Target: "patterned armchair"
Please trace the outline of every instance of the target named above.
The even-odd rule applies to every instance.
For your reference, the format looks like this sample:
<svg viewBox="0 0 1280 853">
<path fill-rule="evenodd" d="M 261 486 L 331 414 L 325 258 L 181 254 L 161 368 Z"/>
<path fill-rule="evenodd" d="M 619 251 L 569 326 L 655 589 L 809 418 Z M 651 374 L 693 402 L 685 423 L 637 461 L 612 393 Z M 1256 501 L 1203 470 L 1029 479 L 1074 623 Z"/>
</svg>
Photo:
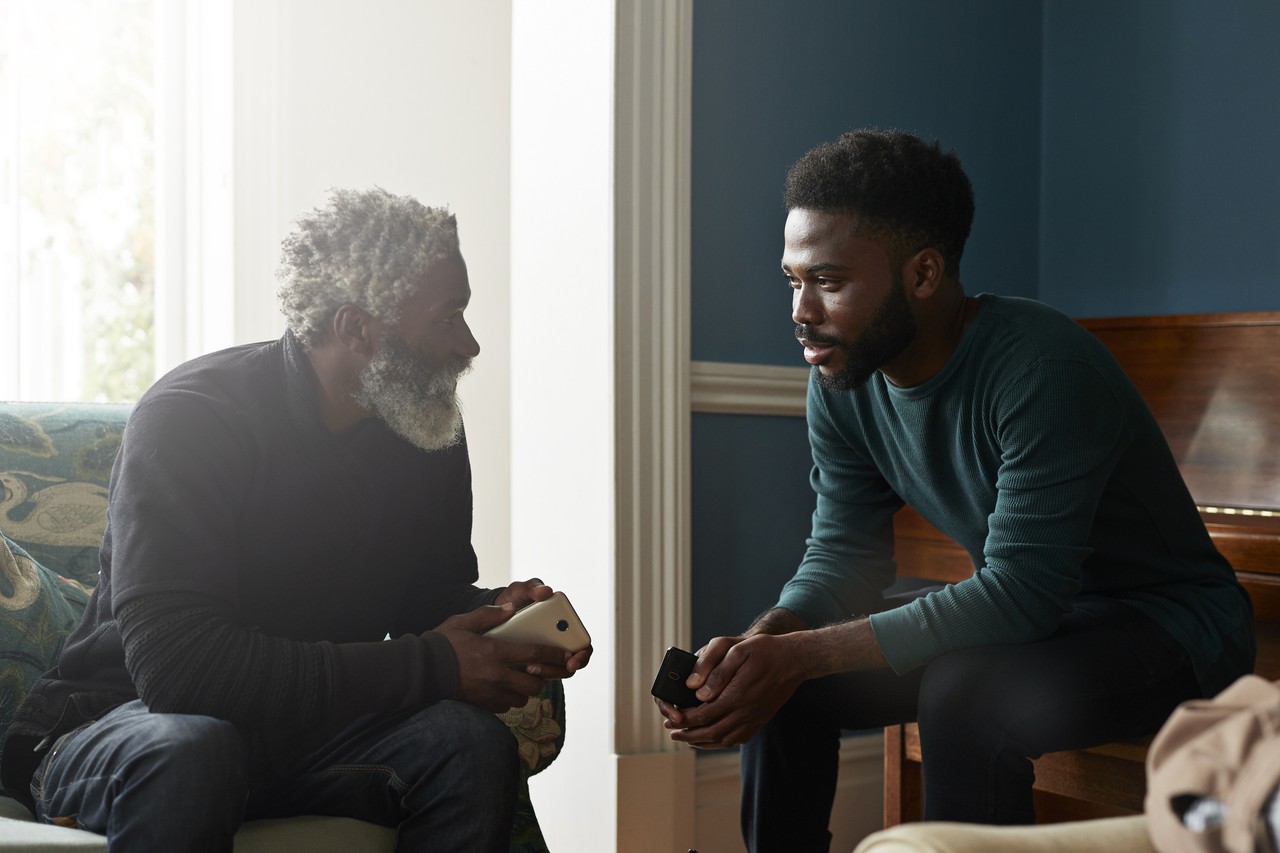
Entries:
<svg viewBox="0 0 1280 853">
<path fill-rule="evenodd" d="M 0 402 L 0 571 L 0 734 L 10 724 L 14 710 L 34 680 L 50 667 L 83 610 L 98 576 L 98 551 L 105 525 L 108 478 L 130 407 L 124 404 L 46 403 Z M 529 797 L 528 779 L 553 761 L 564 741 L 564 702 L 561 682 L 551 682 L 541 695 L 532 698 L 526 706 L 502 715 L 518 741 L 523 771 L 511 850 L 523 853 L 544 853 L 547 849 Z M 392 851 L 395 846 L 395 830 L 345 818 L 307 817 L 247 823 L 236 837 L 236 853 L 260 851 Z M 32 817 L 18 801 L 0 796 L 0 850 L 106 850 L 105 840 L 90 833 L 32 823 Z"/>
</svg>

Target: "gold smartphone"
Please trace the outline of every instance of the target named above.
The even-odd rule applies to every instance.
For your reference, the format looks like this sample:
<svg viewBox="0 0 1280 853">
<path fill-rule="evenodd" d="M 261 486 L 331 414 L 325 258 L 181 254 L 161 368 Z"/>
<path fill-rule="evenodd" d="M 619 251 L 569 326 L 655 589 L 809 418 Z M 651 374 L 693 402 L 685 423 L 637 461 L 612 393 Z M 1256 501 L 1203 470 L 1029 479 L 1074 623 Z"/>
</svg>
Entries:
<svg viewBox="0 0 1280 853">
<path fill-rule="evenodd" d="M 567 597 L 562 592 L 555 592 L 549 599 L 527 605 L 518 611 L 505 622 L 485 632 L 485 636 L 511 641 L 535 643 L 554 646 L 575 653 L 587 648 L 591 643 L 590 636 Z"/>
</svg>

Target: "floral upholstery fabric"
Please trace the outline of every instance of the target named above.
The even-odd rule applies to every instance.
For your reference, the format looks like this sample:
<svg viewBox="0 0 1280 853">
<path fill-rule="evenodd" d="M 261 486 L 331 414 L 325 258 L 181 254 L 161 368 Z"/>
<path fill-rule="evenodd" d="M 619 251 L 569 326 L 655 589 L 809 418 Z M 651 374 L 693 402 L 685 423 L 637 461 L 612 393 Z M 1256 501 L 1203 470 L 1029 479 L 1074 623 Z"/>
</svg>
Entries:
<svg viewBox="0 0 1280 853">
<path fill-rule="evenodd" d="M 522 778 L 513 827 L 511 850 L 523 853 L 547 853 L 547 847 L 536 818 L 529 795 L 527 778 L 541 771 L 554 760 L 564 742 L 564 698 L 562 681 L 551 681 L 540 695 L 532 697 L 523 708 L 513 709 L 500 716 L 511 729 L 517 740 L 522 763 Z"/>
<path fill-rule="evenodd" d="M 0 534 L 0 664 L 0 733 L 10 722 L 13 711 L 37 677 L 53 665 L 63 641 L 78 619 L 97 580 L 99 550 L 106 523 L 107 489 L 111 469 L 131 407 L 126 404 L 0 402 Z M 511 843 L 512 853 L 546 853 L 547 849 L 530 800 L 527 779 L 550 765 L 564 742 L 564 699 L 562 683 L 554 680 L 525 706 L 501 715 L 518 741 L 523 773 Z"/>
<path fill-rule="evenodd" d="M 130 406 L 122 404 L 60 404 L 0 402 L 0 531 L 21 546 L 35 561 L 62 576 L 94 587 L 98 571 L 98 552 L 105 526 L 108 480 Z"/>
<path fill-rule="evenodd" d="M 16 709 L 36 679 L 47 670 L 60 651 L 64 640 L 79 619 L 88 600 L 88 592 L 77 582 L 63 578 L 38 563 L 17 544 L 0 534 L 0 732 L 8 726 Z"/>
</svg>

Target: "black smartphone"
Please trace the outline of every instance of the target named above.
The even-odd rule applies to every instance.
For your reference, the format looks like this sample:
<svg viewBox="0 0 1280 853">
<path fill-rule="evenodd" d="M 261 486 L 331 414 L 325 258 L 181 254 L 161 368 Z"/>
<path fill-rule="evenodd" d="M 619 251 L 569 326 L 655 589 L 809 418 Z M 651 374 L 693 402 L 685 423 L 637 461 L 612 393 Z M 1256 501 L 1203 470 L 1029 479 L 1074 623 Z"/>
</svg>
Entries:
<svg viewBox="0 0 1280 853">
<path fill-rule="evenodd" d="M 689 708 L 702 704 L 685 682 L 697 661 L 696 655 L 682 649 L 672 647 L 667 649 L 651 690 L 652 695 L 679 708 Z"/>
</svg>

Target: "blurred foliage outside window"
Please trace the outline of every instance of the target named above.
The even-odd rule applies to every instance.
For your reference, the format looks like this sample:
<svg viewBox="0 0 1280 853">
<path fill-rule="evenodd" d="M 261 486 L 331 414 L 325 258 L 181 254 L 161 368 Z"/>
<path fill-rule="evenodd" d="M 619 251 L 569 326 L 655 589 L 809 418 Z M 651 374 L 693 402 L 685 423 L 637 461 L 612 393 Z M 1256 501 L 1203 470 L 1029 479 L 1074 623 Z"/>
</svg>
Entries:
<svg viewBox="0 0 1280 853">
<path fill-rule="evenodd" d="M 0 399 L 122 401 L 135 400 L 155 378 L 155 0 L 0 0 L 0 247 Z"/>
</svg>

